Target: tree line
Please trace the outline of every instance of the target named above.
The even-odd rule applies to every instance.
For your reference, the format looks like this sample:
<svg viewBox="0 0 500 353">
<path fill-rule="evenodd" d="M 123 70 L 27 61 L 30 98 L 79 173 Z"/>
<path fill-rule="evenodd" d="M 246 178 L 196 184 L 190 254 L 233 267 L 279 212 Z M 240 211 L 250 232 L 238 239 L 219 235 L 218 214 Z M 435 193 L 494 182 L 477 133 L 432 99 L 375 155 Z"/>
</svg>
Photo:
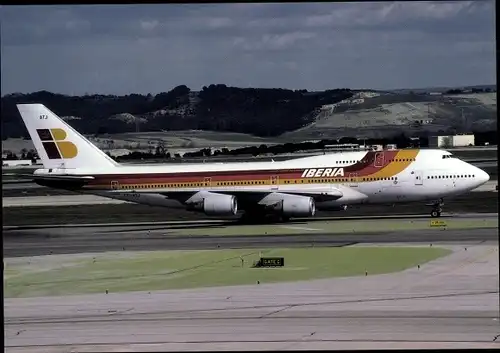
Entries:
<svg viewBox="0 0 500 353">
<path fill-rule="evenodd" d="M 346 88 L 314 92 L 303 90 L 247 88 L 228 87 L 222 84 L 212 84 L 198 92 L 194 92 L 184 85 L 178 86 L 171 90 L 154 95 L 129 94 L 124 96 L 108 95 L 95 95 L 71 96 L 42 91 L 26 94 L 11 94 L 1 97 L 2 139 L 23 137 L 29 138 L 15 105 L 21 103 L 41 103 L 61 117 L 77 117 L 66 121 L 81 133 L 94 135 L 131 132 L 135 132 L 137 128 L 136 122 L 115 118 L 118 114 L 129 113 L 136 117 L 141 131 L 182 130 L 194 129 L 243 133 L 264 137 L 271 137 L 306 126 L 312 122 L 318 110 L 322 105 L 336 103 L 353 96 L 353 92 Z"/>
</svg>

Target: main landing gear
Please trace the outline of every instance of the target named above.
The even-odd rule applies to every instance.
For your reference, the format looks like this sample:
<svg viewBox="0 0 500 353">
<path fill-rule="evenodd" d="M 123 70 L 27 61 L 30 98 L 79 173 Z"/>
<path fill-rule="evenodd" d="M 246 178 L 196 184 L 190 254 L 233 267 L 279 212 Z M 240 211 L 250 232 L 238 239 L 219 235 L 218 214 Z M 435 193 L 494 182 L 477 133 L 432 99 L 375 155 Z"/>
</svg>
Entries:
<svg viewBox="0 0 500 353">
<path fill-rule="evenodd" d="M 432 209 L 431 213 L 431 217 L 436 218 L 441 216 L 442 210 L 442 206 L 444 206 L 444 204 L 443 199 L 439 199 L 438 201 L 431 204 L 433 208 Z"/>
<path fill-rule="evenodd" d="M 276 214 L 268 214 L 264 212 L 256 212 L 249 211 L 244 212 L 239 221 L 244 224 L 262 224 L 275 223 L 279 222 L 281 223 L 285 223 L 290 221 L 290 217 L 282 215 Z"/>
</svg>

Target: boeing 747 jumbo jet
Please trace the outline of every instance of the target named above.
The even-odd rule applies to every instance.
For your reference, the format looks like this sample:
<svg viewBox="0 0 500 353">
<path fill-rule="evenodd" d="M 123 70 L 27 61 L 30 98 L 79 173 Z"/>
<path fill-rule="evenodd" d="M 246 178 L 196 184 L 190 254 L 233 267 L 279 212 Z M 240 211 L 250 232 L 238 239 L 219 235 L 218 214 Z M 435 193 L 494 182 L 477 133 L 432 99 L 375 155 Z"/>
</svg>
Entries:
<svg viewBox="0 0 500 353">
<path fill-rule="evenodd" d="M 315 215 L 316 210 L 343 210 L 349 205 L 360 204 L 418 202 L 427 202 L 432 207 L 431 217 L 439 217 L 442 211 L 443 199 L 465 193 L 487 182 L 490 176 L 485 172 L 455 157 L 448 151 L 433 149 L 410 149 L 337 153 L 273 162 L 203 163 L 195 164 L 129 165 L 117 163 L 42 104 L 19 104 L 17 106 L 43 164 L 43 169 L 35 170 L 33 180 L 40 185 L 86 193 L 142 204 L 170 207 L 179 207 L 213 216 L 235 215 L 242 210 L 245 216 L 262 217 L 270 215 L 285 221 L 293 217 L 307 217 Z"/>
</svg>

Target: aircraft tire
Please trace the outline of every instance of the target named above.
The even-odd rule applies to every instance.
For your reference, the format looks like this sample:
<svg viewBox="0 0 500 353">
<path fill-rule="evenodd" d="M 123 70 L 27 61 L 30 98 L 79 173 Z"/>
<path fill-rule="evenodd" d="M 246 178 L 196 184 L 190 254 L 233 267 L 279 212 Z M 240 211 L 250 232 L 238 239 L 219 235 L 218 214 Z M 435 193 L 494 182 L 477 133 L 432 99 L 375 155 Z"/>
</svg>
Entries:
<svg viewBox="0 0 500 353">
<path fill-rule="evenodd" d="M 441 216 L 441 212 L 438 210 L 432 210 L 431 213 L 431 217 L 436 218 Z"/>
</svg>

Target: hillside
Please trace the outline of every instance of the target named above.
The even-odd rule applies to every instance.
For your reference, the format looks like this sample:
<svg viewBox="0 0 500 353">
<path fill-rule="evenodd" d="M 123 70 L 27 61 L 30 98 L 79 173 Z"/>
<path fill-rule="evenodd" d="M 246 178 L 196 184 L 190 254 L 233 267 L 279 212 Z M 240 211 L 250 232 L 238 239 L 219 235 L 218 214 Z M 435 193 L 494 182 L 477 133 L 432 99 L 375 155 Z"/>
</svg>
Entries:
<svg viewBox="0 0 500 353">
<path fill-rule="evenodd" d="M 312 139 L 335 138 L 344 136 L 373 137 L 384 137 L 392 133 L 403 132 L 409 135 L 425 135 L 432 134 L 495 130 L 497 122 L 496 92 L 452 92 L 435 94 L 423 93 L 397 93 L 357 92 L 351 98 L 335 104 L 324 106 L 316 117 L 314 122 L 305 127 L 292 132 L 286 133 L 281 137 L 299 139 Z"/>
</svg>

